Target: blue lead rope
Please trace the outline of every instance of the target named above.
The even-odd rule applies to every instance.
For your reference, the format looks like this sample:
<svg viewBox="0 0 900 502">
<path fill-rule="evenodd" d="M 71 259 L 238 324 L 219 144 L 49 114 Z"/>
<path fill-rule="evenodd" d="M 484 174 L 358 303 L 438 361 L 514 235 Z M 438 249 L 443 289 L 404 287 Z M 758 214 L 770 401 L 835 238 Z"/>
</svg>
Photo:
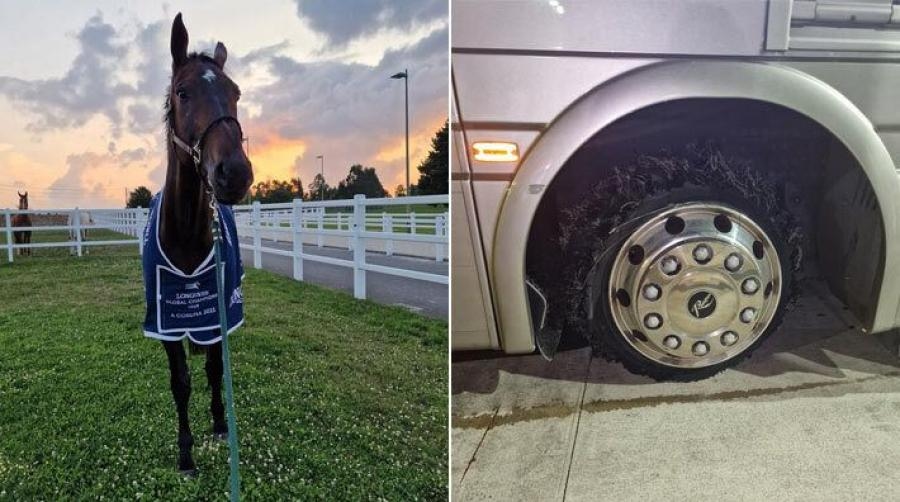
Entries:
<svg viewBox="0 0 900 502">
<path fill-rule="evenodd" d="M 213 195 L 212 200 L 213 212 L 212 229 L 218 299 L 218 305 L 224 374 L 226 397 L 226 406 L 230 460 L 230 481 L 231 489 L 230 500 L 239 502 L 240 494 L 239 459 L 236 420 L 234 410 L 233 390 L 229 349 L 228 342 L 228 328 L 224 289 L 224 269 L 222 261 L 220 224 L 218 210 Z"/>
</svg>

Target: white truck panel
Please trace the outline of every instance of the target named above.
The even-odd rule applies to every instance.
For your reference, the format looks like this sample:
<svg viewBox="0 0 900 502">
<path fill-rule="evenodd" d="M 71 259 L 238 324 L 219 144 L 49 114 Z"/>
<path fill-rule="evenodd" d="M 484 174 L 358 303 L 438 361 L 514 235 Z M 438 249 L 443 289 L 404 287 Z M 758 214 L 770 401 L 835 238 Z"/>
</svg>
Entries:
<svg viewBox="0 0 900 502">
<path fill-rule="evenodd" d="M 764 44 L 768 3 L 757 0 L 563 0 L 557 1 L 455 0 L 452 7 L 452 38 L 454 48 L 537 50 L 595 52 L 731 55 L 758 55 Z"/>
</svg>

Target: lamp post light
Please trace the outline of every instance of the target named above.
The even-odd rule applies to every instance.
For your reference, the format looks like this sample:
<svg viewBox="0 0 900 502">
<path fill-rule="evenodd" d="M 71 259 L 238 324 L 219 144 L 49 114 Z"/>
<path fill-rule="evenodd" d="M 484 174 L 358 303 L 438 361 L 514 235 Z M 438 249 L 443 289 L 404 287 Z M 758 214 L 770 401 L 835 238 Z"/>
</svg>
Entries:
<svg viewBox="0 0 900 502">
<path fill-rule="evenodd" d="M 321 183 L 319 187 L 320 191 L 320 200 L 324 201 L 324 187 L 325 183 L 324 174 L 324 154 L 315 157 L 320 160 Z"/>
<path fill-rule="evenodd" d="M 408 70 L 404 68 L 404 71 L 396 73 L 389 78 L 394 79 L 404 79 L 405 95 L 405 133 L 406 167 L 405 171 L 406 179 L 406 196 L 410 196 L 410 183 L 409 179 L 410 175 L 409 164 L 409 114 L 408 91 Z"/>
</svg>

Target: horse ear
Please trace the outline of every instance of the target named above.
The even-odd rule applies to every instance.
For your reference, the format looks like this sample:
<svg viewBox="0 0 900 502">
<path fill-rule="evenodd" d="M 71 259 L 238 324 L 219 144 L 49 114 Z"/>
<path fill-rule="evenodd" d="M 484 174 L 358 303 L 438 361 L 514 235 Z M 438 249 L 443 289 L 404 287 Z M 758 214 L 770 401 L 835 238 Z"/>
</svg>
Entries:
<svg viewBox="0 0 900 502">
<path fill-rule="evenodd" d="M 181 13 L 178 13 L 174 20 L 172 28 L 170 48 L 173 60 L 173 69 L 179 67 L 187 61 L 188 34 L 182 19 Z"/>
<path fill-rule="evenodd" d="M 214 55 L 214 59 L 220 68 L 224 68 L 224 65 L 227 58 L 227 52 L 226 48 L 222 42 L 218 42 L 215 48 Z"/>
<path fill-rule="evenodd" d="M 22 193 L 17 190 L 17 193 L 20 198 L 22 197 L 26 197 Z M 26 194 L 27 196 L 27 191 Z"/>
</svg>

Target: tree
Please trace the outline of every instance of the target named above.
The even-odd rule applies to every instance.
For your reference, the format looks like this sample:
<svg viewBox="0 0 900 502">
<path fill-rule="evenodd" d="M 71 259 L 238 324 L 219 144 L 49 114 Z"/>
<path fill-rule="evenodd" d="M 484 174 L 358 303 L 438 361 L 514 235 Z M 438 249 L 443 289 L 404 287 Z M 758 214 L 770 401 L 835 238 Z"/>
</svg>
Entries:
<svg viewBox="0 0 900 502">
<path fill-rule="evenodd" d="M 126 206 L 128 208 L 145 208 L 149 207 L 152 198 L 152 194 L 148 188 L 144 186 L 140 186 L 129 193 L 128 200 Z"/>
<path fill-rule="evenodd" d="M 290 182 L 292 186 L 292 192 L 296 198 L 300 198 L 300 199 L 304 198 L 304 190 L 302 180 L 298 177 L 294 177 L 296 178 L 291 178 Z"/>
<path fill-rule="evenodd" d="M 384 188 L 376 172 L 375 168 L 369 167 L 364 167 L 359 164 L 355 164 L 350 167 L 347 177 L 341 181 L 335 191 L 334 198 L 339 199 L 347 199 L 352 198 L 357 194 L 363 194 L 369 198 L 378 198 L 387 196 L 387 192 Z"/>
<path fill-rule="evenodd" d="M 328 185 L 321 173 L 317 173 L 312 183 L 308 184 L 307 200 L 314 201 L 325 199 L 331 199 L 333 190 Z"/>
<path fill-rule="evenodd" d="M 400 184 L 395 187 L 394 193 L 395 197 L 402 197 L 406 196 L 406 190 L 404 185 Z"/>
<path fill-rule="evenodd" d="M 420 177 L 417 186 L 416 195 L 441 194 L 445 194 L 449 193 L 448 188 L 449 166 L 448 161 L 448 123 L 446 120 L 444 125 L 435 135 L 432 140 L 432 148 L 428 155 L 418 167 L 420 173 Z"/>
<path fill-rule="evenodd" d="M 276 180 L 268 180 L 259 182 L 251 188 L 251 199 L 263 203 L 274 203 L 289 202 L 295 198 L 303 198 L 303 192 L 302 181 L 298 178 L 293 178 L 286 181 Z"/>
</svg>

